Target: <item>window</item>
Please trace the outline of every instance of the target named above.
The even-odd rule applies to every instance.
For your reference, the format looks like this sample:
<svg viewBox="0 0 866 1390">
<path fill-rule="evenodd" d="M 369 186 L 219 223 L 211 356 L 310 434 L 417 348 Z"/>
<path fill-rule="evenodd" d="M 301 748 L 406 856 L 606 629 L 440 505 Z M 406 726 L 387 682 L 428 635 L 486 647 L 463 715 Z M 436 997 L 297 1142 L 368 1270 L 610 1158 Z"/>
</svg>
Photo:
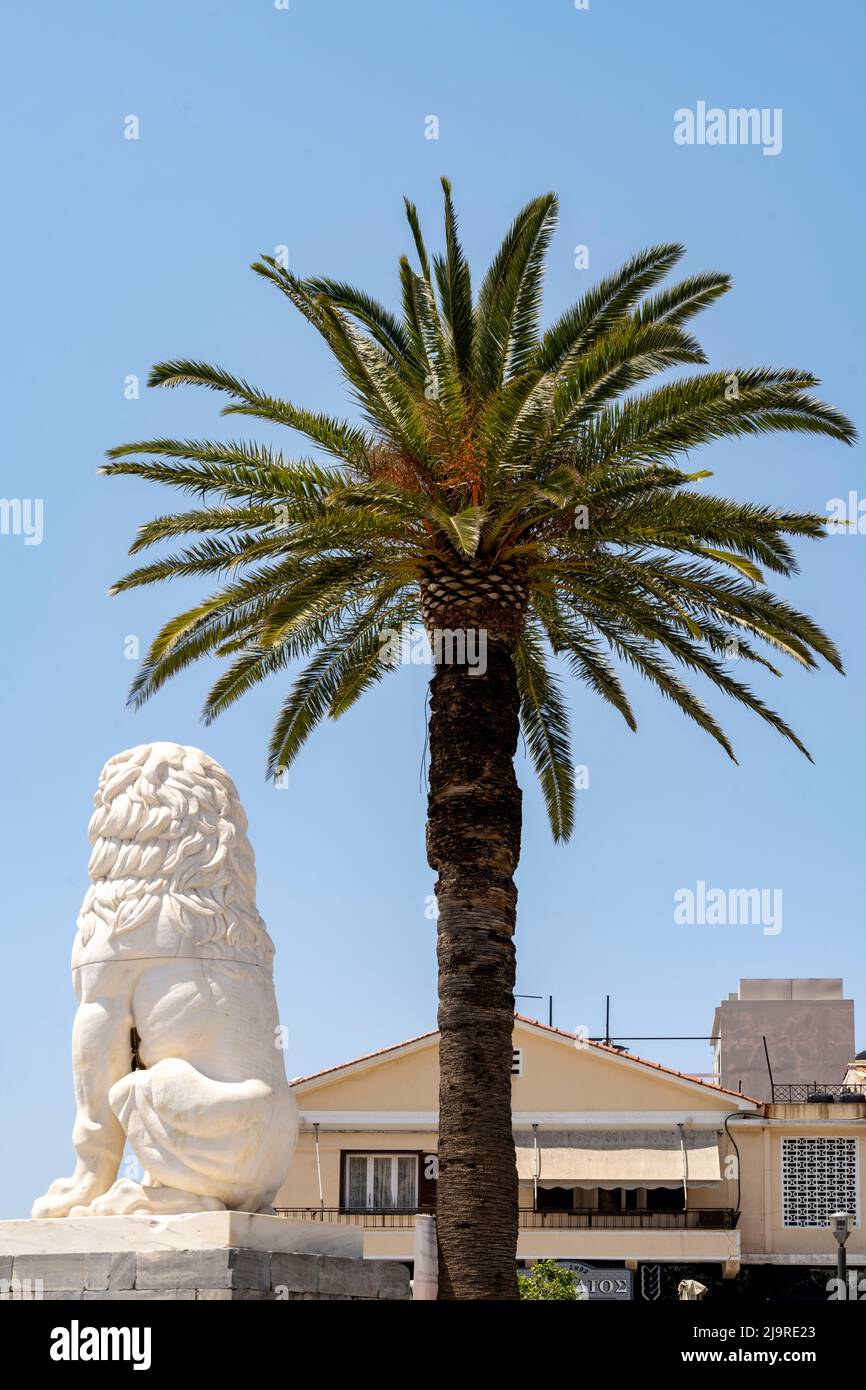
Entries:
<svg viewBox="0 0 866 1390">
<path fill-rule="evenodd" d="M 371 1153 L 346 1155 L 344 1176 L 345 1186 L 345 1206 L 352 1209 L 384 1210 L 391 1209 L 414 1209 L 417 1205 L 417 1179 L 418 1159 L 415 1153 L 405 1154 Z"/>
<path fill-rule="evenodd" d="M 512 1057 L 511 1076 L 523 1076 L 523 1051 L 519 1048 L 514 1048 Z"/>
<path fill-rule="evenodd" d="M 546 1188 L 539 1187 L 537 1194 L 536 1211 L 570 1211 L 574 1209 L 574 1194 L 573 1189 L 560 1187 Z"/>
<path fill-rule="evenodd" d="M 829 1227 L 831 1214 L 841 1210 L 850 1213 L 859 1225 L 857 1158 L 857 1139 L 852 1137 L 800 1137 L 782 1139 L 782 1192 L 783 1226 L 787 1228 Z"/>
<path fill-rule="evenodd" d="M 607 1214 L 645 1210 L 674 1211 L 683 1210 L 682 1188 L 676 1190 L 615 1187 L 617 1188 L 576 1188 L 574 1204 L 576 1210 L 589 1210 Z"/>
<path fill-rule="evenodd" d="M 684 1195 L 682 1187 L 674 1188 L 660 1188 L 646 1188 L 644 1207 L 648 1210 L 657 1213 L 675 1213 L 684 1210 Z"/>
</svg>

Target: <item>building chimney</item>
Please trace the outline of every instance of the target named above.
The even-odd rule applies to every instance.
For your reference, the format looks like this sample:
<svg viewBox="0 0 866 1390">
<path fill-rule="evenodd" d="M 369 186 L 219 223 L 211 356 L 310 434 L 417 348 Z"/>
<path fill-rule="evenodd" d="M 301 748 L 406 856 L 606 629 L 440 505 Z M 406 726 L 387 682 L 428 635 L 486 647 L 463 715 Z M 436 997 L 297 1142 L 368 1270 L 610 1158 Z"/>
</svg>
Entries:
<svg viewBox="0 0 866 1390">
<path fill-rule="evenodd" d="M 792 1085 L 814 1086 L 818 1090 L 842 1084 L 855 1051 L 854 1002 L 844 998 L 843 982 L 840 978 L 778 979 L 740 979 L 738 992 L 727 997 L 716 1009 L 712 1026 L 715 1078 L 720 1085 L 760 1100 L 773 1100 L 764 1037 L 776 1088 Z"/>
</svg>

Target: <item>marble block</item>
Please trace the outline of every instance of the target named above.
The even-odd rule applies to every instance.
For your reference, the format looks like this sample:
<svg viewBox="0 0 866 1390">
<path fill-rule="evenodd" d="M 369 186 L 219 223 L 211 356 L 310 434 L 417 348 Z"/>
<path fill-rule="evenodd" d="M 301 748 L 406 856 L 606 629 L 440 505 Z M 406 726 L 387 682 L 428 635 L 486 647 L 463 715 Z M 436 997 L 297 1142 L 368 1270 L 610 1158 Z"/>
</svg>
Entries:
<svg viewBox="0 0 866 1390">
<path fill-rule="evenodd" d="M 193 1216 L 164 1223 L 172 1227 L 171 1238 L 185 1242 L 184 1247 L 165 1244 L 142 1250 L 141 1241 L 154 1241 L 168 1234 L 144 1231 L 148 1219 L 110 1218 L 0 1223 L 8 1229 L 2 1233 L 4 1247 L 14 1245 L 10 1253 L 0 1254 L 0 1301 L 204 1301 L 227 1300 L 264 1301 L 344 1301 L 409 1300 L 410 1288 L 407 1266 L 399 1261 L 365 1259 L 311 1249 L 316 1237 L 312 1223 L 298 1223 L 239 1214 L 208 1213 L 203 1225 L 196 1227 Z M 94 1251 L 70 1246 L 73 1231 L 86 1243 L 98 1226 L 101 1239 L 118 1241 L 135 1239 L 139 1248 Z M 275 1238 L 275 1225 L 285 1227 L 283 1239 L 290 1248 L 306 1241 L 306 1249 L 274 1249 L 213 1243 L 222 1240 Z M 35 1250 L 26 1246 L 27 1239 L 45 1248 L 60 1227 L 65 1231 L 63 1248 Z M 318 1226 L 319 1244 L 336 1235 L 359 1236 L 358 1231 Z M 40 1240 L 22 1228 L 39 1225 L 45 1233 Z M 209 1219 L 213 1216 L 226 1217 L 220 1226 Z"/>
<path fill-rule="evenodd" d="M 235 1248 L 291 1254 L 308 1254 L 360 1259 L 363 1252 L 363 1232 L 357 1227 L 317 1221 L 293 1221 L 274 1216 L 232 1211 L 214 1211 L 164 1217 L 134 1216 L 75 1217 L 0 1221 L 0 1256 L 87 1254 L 133 1252 L 147 1254 L 163 1251 L 205 1251 Z"/>
</svg>

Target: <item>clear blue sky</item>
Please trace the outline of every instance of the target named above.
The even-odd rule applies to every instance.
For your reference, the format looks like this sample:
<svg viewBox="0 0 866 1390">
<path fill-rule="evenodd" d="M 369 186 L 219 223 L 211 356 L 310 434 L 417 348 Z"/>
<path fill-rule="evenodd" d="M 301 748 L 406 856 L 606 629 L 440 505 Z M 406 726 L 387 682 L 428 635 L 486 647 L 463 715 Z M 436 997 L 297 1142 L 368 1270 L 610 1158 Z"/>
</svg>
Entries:
<svg viewBox="0 0 866 1390">
<path fill-rule="evenodd" d="M 264 783 L 266 735 L 285 686 L 267 685 L 205 732 L 196 720 L 209 672 L 189 672 L 137 715 L 125 710 L 127 635 L 144 641 L 202 586 L 108 598 L 135 526 L 169 505 L 157 487 L 96 476 L 104 448 L 137 437 L 226 433 L 216 398 L 189 390 L 124 399 L 124 379 L 171 355 L 208 358 L 315 409 L 347 411 L 336 372 L 305 323 L 247 268 L 256 255 L 286 243 L 294 270 L 344 276 L 396 305 L 396 257 L 409 248 L 400 199 L 405 191 L 438 226 L 440 173 L 451 175 L 473 264 L 482 269 L 519 204 L 538 192 L 557 189 L 563 210 L 550 265 L 547 312 L 551 316 L 642 245 L 675 238 L 689 246 L 685 268 L 731 271 L 736 290 L 697 322 L 713 366 L 790 365 L 815 370 L 826 396 L 862 424 L 863 88 L 864 7 L 859 1 L 741 0 L 705 7 L 688 0 L 593 0 L 587 13 L 565 0 L 442 0 L 422 7 L 399 0 L 293 0 L 287 13 L 270 2 L 62 5 L 55 1 L 7 13 L 2 128 L 5 155 L 2 495 L 45 499 L 43 544 L 0 535 L 4 621 L 2 672 L 4 911 L 0 1213 L 17 1214 L 72 1162 L 69 1031 L 74 1008 L 67 961 L 86 874 L 89 801 L 102 762 L 117 750 L 152 738 L 200 743 L 232 772 L 249 813 L 264 914 L 277 944 L 277 988 L 294 1076 L 431 1028 L 435 1018 L 434 924 L 424 916 L 433 881 L 424 856 L 424 670 L 406 668 L 312 741 L 283 791 Z M 864 536 L 846 536 L 803 549 L 803 574 L 783 587 L 841 642 L 848 670 L 757 681 L 813 749 L 814 768 L 759 722 L 709 696 L 736 741 L 740 768 L 673 709 L 631 680 L 641 726 L 636 736 L 581 688 L 572 688 L 576 759 L 591 769 L 572 844 L 554 848 L 530 771 L 520 764 L 526 830 L 519 874 L 519 990 L 554 994 L 556 1022 L 601 1031 L 605 992 L 612 993 L 614 1032 L 707 1034 L 714 1004 L 744 975 L 842 975 L 861 1008 L 860 1046 L 866 1041 L 866 973 L 863 962 Z M 701 459 L 726 494 L 822 512 L 831 498 L 864 489 L 861 448 L 783 437 L 713 446 Z M 784 930 L 676 925 L 672 894 L 702 879 L 710 886 L 783 888 Z M 697 104 L 783 108 L 783 151 L 674 144 L 674 111 Z M 644 1053 L 674 1065 L 706 1071 L 708 1047 L 643 1044 Z M 590 273 L 573 268 L 575 244 L 590 246 Z M 140 118 L 140 140 L 123 139 L 125 116 Z M 440 118 L 439 141 L 423 138 L 429 114 Z"/>
</svg>

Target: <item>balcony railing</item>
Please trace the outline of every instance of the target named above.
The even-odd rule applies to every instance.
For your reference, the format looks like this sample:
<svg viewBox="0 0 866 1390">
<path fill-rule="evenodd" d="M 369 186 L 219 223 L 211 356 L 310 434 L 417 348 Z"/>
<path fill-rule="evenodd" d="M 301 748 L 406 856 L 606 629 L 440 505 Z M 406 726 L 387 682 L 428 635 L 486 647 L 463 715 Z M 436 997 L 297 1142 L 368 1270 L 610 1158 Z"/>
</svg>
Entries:
<svg viewBox="0 0 866 1390">
<path fill-rule="evenodd" d="M 813 1083 L 773 1084 L 773 1103 L 800 1103 L 841 1102 L 857 1103 L 866 1099 L 866 1084 Z"/>
<path fill-rule="evenodd" d="M 377 1229 L 402 1229 L 413 1228 L 418 1209 L 347 1209 L 314 1207 L 316 1208 L 274 1208 L 275 1215 L 291 1220 L 321 1221 Z"/>
<path fill-rule="evenodd" d="M 531 1229 L 606 1230 L 731 1230 L 735 1228 L 740 1213 L 728 1208 L 693 1208 L 669 1212 L 640 1209 L 613 1212 L 590 1209 L 562 1211 L 542 1211 L 520 1210 L 520 1227 Z"/>
<path fill-rule="evenodd" d="M 740 1213 L 728 1208 L 694 1208 L 680 1211 L 664 1212 L 642 1209 L 614 1212 L 586 1208 L 581 1210 L 547 1211 L 519 1210 L 520 1229 L 546 1230 L 734 1230 Z M 411 1229 L 415 1223 L 416 1210 L 388 1209 L 307 1208 L 276 1208 L 275 1214 L 286 1219 L 330 1222 L 372 1229 Z"/>
</svg>

